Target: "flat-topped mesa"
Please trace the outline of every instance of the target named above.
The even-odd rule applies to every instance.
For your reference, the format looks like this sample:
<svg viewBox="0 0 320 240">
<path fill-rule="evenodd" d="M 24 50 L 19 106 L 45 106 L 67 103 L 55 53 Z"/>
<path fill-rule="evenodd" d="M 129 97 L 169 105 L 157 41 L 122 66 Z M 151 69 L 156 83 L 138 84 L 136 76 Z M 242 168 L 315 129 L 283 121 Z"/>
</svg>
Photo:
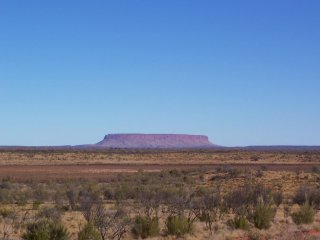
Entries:
<svg viewBox="0 0 320 240">
<path fill-rule="evenodd" d="M 109 148 L 208 148 L 216 146 L 209 141 L 207 136 L 199 135 L 174 134 L 108 134 L 102 141 L 96 144 L 96 146 L 104 147 Z"/>
</svg>

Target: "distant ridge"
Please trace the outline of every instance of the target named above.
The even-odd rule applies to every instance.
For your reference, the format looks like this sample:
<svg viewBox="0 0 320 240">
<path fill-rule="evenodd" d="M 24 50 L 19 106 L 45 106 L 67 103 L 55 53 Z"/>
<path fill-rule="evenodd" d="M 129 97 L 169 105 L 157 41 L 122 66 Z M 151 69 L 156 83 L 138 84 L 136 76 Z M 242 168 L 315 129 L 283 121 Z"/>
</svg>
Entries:
<svg viewBox="0 0 320 240">
<path fill-rule="evenodd" d="M 303 151 L 303 150 L 307 151 L 320 150 L 320 146 L 314 145 L 315 146 L 297 145 L 274 145 L 266 146 L 260 145 L 262 146 L 257 145 L 259 146 L 249 146 L 243 147 L 241 148 L 246 149 L 260 151 L 270 151 L 281 150 L 286 151 L 284 150 L 290 151 L 295 150 L 299 150 Z"/>
<path fill-rule="evenodd" d="M 98 147 L 115 148 L 134 148 L 143 149 L 152 148 L 156 149 L 159 148 L 163 149 L 184 148 L 209 148 L 217 146 L 210 142 L 207 136 L 201 135 L 174 134 L 173 134 L 109 134 L 101 141 L 94 145 Z"/>
<path fill-rule="evenodd" d="M 231 150 L 236 151 L 240 150 L 245 151 L 320 151 L 320 146 L 318 145 L 311 146 L 303 145 L 263 145 L 241 146 L 227 147 L 215 144 L 209 141 L 208 137 L 204 135 L 176 134 L 138 134 L 134 133 L 132 134 L 107 134 L 102 141 L 95 144 L 72 145 L 56 146 L 23 146 L 19 145 L 13 146 L 0 146 L 0 151 L 15 151 L 19 150 L 26 151 L 33 150 L 56 151 L 79 151 L 109 151 L 125 149 L 144 149 L 148 150 L 157 149 L 161 151 L 189 150 L 193 149 L 197 151 L 201 149 L 209 151 L 227 151 Z"/>
</svg>

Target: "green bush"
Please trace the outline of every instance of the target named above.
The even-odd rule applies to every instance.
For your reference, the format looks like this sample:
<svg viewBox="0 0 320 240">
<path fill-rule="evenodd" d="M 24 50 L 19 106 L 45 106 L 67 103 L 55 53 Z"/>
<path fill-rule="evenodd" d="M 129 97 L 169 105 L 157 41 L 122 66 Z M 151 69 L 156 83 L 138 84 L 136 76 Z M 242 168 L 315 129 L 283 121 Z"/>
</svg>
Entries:
<svg viewBox="0 0 320 240">
<path fill-rule="evenodd" d="M 38 222 L 29 224 L 27 227 L 25 234 L 23 234 L 22 239 L 27 240 L 68 240 L 69 238 L 69 234 L 66 228 L 61 225 L 55 224 L 48 224 L 48 222 L 41 221 L 43 222 Z"/>
<path fill-rule="evenodd" d="M 159 223 L 158 218 L 155 217 L 153 218 L 138 216 L 139 217 L 136 217 L 132 231 L 134 234 L 143 238 L 151 237 L 159 235 L 160 230 L 159 227 Z"/>
<path fill-rule="evenodd" d="M 314 221 L 315 211 L 312 205 L 311 205 L 307 202 L 305 202 L 301 207 L 299 212 L 293 214 L 292 217 L 294 222 L 299 225 L 302 224 L 309 224 L 313 222 Z"/>
<path fill-rule="evenodd" d="M 254 213 L 253 214 L 252 219 L 255 227 L 259 229 L 268 229 L 270 226 L 270 224 L 273 219 L 275 214 L 275 210 L 268 205 L 264 204 L 259 204 L 256 208 Z"/>
<path fill-rule="evenodd" d="M 192 231 L 192 225 L 189 224 L 187 218 L 181 215 L 179 216 L 172 216 L 168 217 L 166 222 L 167 232 L 170 236 L 171 235 L 181 236 Z"/>
<path fill-rule="evenodd" d="M 101 237 L 98 231 L 94 226 L 93 224 L 89 223 L 87 223 L 80 231 L 78 234 L 78 240 L 101 240 Z"/>
<path fill-rule="evenodd" d="M 49 230 L 49 240 L 67 240 L 71 237 L 70 236 L 66 228 L 61 225 L 57 224 L 52 224 L 54 225 L 50 225 Z"/>
<path fill-rule="evenodd" d="M 33 210 L 37 210 L 41 207 L 39 206 L 43 203 L 40 201 L 34 201 L 32 207 Z"/>
<path fill-rule="evenodd" d="M 233 219 L 228 221 L 228 224 L 231 228 L 236 229 L 248 230 L 250 228 L 249 223 L 246 217 L 242 216 L 237 216 Z"/>
<path fill-rule="evenodd" d="M 14 214 L 15 213 L 11 210 L 6 208 L 0 208 L 0 216 L 4 218 L 8 217 Z"/>
<path fill-rule="evenodd" d="M 47 224 L 44 222 L 41 222 L 37 223 L 32 223 L 27 226 L 27 229 L 25 234 L 23 234 L 22 239 L 27 240 L 48 240 L 49 238 L 49 232 L 47 228 Z"/>
</svg>

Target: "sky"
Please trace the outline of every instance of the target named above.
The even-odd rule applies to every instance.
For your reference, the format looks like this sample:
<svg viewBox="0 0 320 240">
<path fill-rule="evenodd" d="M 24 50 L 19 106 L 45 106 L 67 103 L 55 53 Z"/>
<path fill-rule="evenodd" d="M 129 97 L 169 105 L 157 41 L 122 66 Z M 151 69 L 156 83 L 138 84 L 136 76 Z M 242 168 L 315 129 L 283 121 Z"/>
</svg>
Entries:
<svg viewBox="0 0 320 240">
<path fill-rule="evenodd" d="M 179 133 L 208 135 L 212 142 L 226 146 L 267 145 L 320 145 L 320 1 L 316 0 L 242 0 L 174 0 L 97 0 L 93 1 L 71 0 L 42 1 L 38 0 L 0 0 L 0 145 L 73 145 L 99 142 L 107 133 Z"/>
</svg>

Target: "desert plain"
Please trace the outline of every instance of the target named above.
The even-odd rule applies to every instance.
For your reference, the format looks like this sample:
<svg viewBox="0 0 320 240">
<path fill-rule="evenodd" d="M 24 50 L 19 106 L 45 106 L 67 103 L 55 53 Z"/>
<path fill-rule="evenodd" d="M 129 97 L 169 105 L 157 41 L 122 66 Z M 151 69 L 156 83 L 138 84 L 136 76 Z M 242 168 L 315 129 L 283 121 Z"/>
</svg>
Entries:
<svg viewBox="0 0 320 240">
<path fill-rule="evenodd" d="M 93 149 L 69 148 L 62 149 L 40 148 L 1 148 L 0 153 L 0 219 L 0 234 L 5 239 L 26 239 L 31 225 L 44 222 L 47 227 L 53 223 L 63 227 L 67 234 L 67 239 L 174 239 L 178 238 L 185 239 L 320 239 L 320 154 L 320 150 L 315 148 L 309 149 L 273 148 L 269 149 L 241 148 L 194 149 Z M 82 236 L 90 225 L 97 236 Z"/>
</svg>

